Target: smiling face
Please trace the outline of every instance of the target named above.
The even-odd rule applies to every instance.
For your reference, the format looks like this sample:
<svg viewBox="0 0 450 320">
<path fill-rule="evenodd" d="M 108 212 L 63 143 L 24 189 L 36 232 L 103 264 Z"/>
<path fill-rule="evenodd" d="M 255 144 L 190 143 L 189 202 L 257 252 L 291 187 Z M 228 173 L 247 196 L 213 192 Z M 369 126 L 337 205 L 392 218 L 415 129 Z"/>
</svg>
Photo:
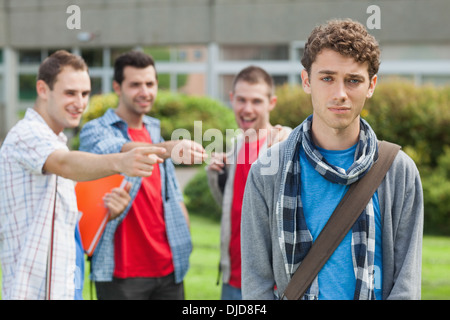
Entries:
<svg viewBox="0 0 450 320">
<path fill-rule="evenodd" d="M 241 80 L 236 83 L 233 92 L 230 93 L 230 99 L 234 111 L 237 124 L 245 132 L 251 129 L 255 130 L 257 133 L 262 129 L 270 129 L 269 115 L 270 111 L 276 106 L 276 97 L 270 94 L 270 89 L 265 82 L 258 82 L 253 84 L 246 81 Z"/>
<path fill-rule="evenodd" d="M 311 94 L 313 109 L 313 134 L 318 135 L 330 134 L 334 135 L 339 134 L 344 134 L 358 137 L 359 133 L 359 126 L 360 114 L 364 106 L 365 100 L 371 97 L 375 88 L 377 78 L 376 74 L 372 79 L 369 79 L 368 68 L 367 62 L 363 63 L 356 62 L 353 58 L 344 56 L 337 52 L 330 49 L 323 49 L 317 56 L 311 67 L 310 75 L 306 70 L 302 70 L 302 84 L 306 93 Z"/>
<path fill-rule="evenodd" d="M 150 66 L 143 68 L 137 68 L 130 66 L 126 66 L 123 70 L 124 78 L 121 84 L 114 82 L 113 87 L 119 98 L 119 104 L 116 112 L 132 126 L 136 121 L 139 125 L 143 116 L 151 110 L 157 95 L 158 86 L 156 76 L 156 72 L 154 67 Z"/>
<path fill-rule="evenodd" d="M 43 80 L 39 80 L 36 84 L 39 102 L 36 109 L 55 133 L 58 134 L 66 128 L 73 128 L 79 125 L 82 114 L 87 107 L 89 96 L 91 89 L 91 83 L 87 70 L 76 70 L 69 66 L 65 66 L 57 76 L 52 90 Z"/>
</svg>

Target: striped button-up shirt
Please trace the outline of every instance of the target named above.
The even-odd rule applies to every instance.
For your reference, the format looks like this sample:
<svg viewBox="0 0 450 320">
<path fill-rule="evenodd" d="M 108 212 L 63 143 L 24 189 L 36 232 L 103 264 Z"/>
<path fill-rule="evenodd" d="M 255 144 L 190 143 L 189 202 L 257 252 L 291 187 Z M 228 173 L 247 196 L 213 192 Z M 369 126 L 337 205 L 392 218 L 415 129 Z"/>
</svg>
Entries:
<svg viewBox="0 0 450 320">
<path fill-rule="evenodd" d="M 170 159 L 166 159 L 163 164 L 159 164 L 161 174 L 162 196 L 167 235 L 172 253 L 175 272 L 175 281 L 178 283 L 182 281 L 189 268 L 189 257 L 192 250 L 190 231 L 180 205 L 183 200 L 183 197 L 176 179 L 174 166 Z M 120 152 L 123 144 L 132 141 L 128 134 L 128 124 L 117 116 L 113 109 L 109 109 L 103 116 L 87 123 L 83 128 L 80 134 L 80 150 L 101 154 L 115 153 Z M 109 222 L 93 254 L 91 264 L 92 270 L 91 277 L 92 281 L 112 281 L 114 269 L 114 234 L 118 225 L 127 214 L 131 205 L 131 201 L 124 212 L 117 218 Z M 145 116 L 143 122 L 154 143 L 163 142 L 160 132 L 160 121 L 154 118 Z M 130 195 L 133 202 L 141 185 L 142 178 L 136 177 L 125 177 L 132 184 Z"/>
<path fill-rule="evenodd" d="M 79 216 L 73 181 L 51 174 L 45 174 L 42 170 L 47 157 L 54 151 L 58 149 L 68 150 L 66 143 L 67 139 L 63 133 L 56 135 L 48 126 L 41 116 L 34 109 L 28 109 L 24 118 L 17 123 L 9 132 L 0 150 L 0 257 L 3 277 L 2 299 L 44 299 L 46 294 L 47 264 L 48 259 L 55 199 L 56 183 L 57 187 L 53 246 L 51 299 L 74 299 L 75 246 L 74 231 Z"/>
</svg>

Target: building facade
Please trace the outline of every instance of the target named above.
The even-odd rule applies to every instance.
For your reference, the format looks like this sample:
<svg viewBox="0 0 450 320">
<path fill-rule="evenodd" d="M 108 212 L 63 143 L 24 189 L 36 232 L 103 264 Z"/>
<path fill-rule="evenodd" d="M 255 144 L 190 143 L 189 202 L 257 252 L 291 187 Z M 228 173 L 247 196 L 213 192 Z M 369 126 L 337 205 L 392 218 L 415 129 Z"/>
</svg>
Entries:
<svg viewBox="0 0 450 320">
<path fill-rule="evenodd" d="M 15 0 L 0 0 L 0 142 L 26 108 L 32 106 L 36 96 L 35 89 L 36 74 L 41 61 L 56 49 L 65 49 L 83 56 L 90 67 L 93 94 L 112 91 L 112 64 L 117 55 L 133 48 L 150 53 L 156 59 L 160 87 L 189 94 L 208 95 L 226 102 L 233 75 L 248 64 L 260 65 L 272 74 L 277 84 L 288 83 L 300 83 L 301 57 L 305 41 L 313 27 L 334 18 L 351 18 L 364 23 L 381 44 L 382 60 L 379 75 L 380 82 L 396 76 L 418 84 L 431 83 L 437 85 L 450 84 L 450 25 L 447 18 L 450 13 L 450 1 L 445 0 L 258 0 Z"/>
</svg>

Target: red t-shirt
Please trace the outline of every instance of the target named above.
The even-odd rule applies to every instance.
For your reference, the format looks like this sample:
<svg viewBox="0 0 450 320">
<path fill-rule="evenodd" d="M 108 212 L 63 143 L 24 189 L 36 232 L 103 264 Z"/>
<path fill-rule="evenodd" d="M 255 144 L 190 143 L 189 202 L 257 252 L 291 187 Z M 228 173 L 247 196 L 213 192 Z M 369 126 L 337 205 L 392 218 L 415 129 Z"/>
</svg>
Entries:
<svg viewBox="0 0 450 320">
<path fill-rule="evenodd" d="M 238 154 L 234 182 L 233 198 L 231 212 L 231 234 L 229 250 L 231 263 L 231 271 L 229 285 L 237 288 L 241 288 L 241 254 L 240 237 L 241 231 L 240 227 L 241 221 L 241 211 L 245 186 L 250 168 L 252 163 L 257 159 L 261 145 L 265 142 L 265 138 L 260 140 L 244 144 L 241 148 Z"/>
<path fill-rule="evenodd" d="M 115 265 L 114 276 L 119 278 L 138 277 L 160 277 L 168 275 L 174 271 L 171 252 L 166 232 L 163 205 L 161 193 L 161 183 L 159 165 L 155 164 L 151 176 L 143 178 L 141 187 L 138 192 L 127 215 L 117 229 L 115 235 Z M 144 126 L 142 129 L 129 129 L 128 132 L 133 141 L 145 142 L 152 143 L 151 138 Z"/>
</svg>

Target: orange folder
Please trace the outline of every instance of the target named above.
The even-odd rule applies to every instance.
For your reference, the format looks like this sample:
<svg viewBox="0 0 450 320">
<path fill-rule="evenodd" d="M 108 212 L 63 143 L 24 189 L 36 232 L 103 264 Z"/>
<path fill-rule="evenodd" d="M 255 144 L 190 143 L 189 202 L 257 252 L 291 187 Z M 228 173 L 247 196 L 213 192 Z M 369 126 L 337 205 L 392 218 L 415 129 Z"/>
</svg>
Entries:
<svg viewBox="0 0 450 320">
<path fill-rule="evenodd" d="M 107 224 L 109 215 L 108 210 L 104 205 L 103 198 L 106 193 L 117 187 L 122 187 L 125 183 L 124 176 L 118 174 L 95 180 L 79 182 L 76 184 L 75 189 L 77 200 L 78 210 L 83 213 L 79 222 L 79 228 L 84 252 L 91 257 Z"/>
</svg>

